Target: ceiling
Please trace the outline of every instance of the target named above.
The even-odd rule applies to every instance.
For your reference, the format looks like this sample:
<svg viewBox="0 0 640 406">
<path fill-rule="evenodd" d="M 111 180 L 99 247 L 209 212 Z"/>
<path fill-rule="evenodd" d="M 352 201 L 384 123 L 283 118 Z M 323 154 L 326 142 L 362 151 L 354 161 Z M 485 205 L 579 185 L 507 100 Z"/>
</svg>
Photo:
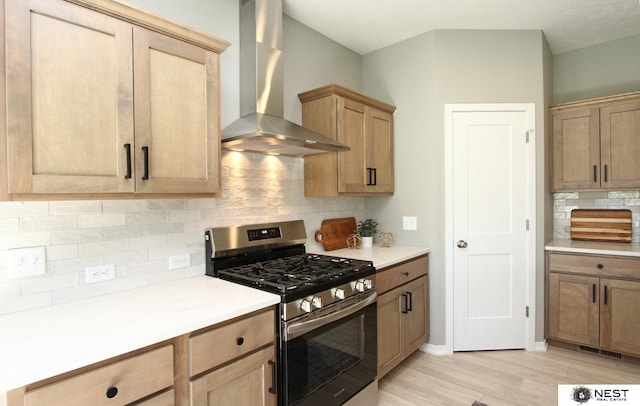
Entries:
<svg viewBox="0 0 640 406">
<path fill-rule="evenodd" d="M 556 54 L 640 33 L 640 0 L 283 0 L 284 13 L 361 55 L 435 29 L 542 29 L 553 53 Z"/>
</svg>

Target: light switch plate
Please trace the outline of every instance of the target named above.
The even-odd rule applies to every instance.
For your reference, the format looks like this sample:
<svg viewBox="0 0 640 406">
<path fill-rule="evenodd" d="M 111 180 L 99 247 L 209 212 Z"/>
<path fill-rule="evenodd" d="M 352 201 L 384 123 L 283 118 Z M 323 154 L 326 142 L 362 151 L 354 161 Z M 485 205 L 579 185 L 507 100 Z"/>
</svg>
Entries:
<svg viewBox="0 0 640 406">
<path fill-rule="evenodd" d="M 417 217 L 413 216 L 403 216 L 403 230 L 410 230 L 414 231 L 417 230 Z"/>
<path fill-rule="evenodd" d="M 45 247 L 30 247 L 26 248 L 12 249 L 8 250 L 8 278 L 11 279 L 22 278 L 46 274 L 46 262 Z"/>
</svg>

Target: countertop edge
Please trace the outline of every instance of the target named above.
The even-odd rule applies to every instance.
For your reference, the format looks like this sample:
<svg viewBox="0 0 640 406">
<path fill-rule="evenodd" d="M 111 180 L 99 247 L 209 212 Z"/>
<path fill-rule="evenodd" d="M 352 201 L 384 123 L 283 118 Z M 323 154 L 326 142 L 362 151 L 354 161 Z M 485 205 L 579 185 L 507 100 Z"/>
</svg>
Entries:
<svg viewBox="0 0 640 406">
<path fill-rule="evenodd" d="M 430 248 L 419 246 L 411 246 L 395 245 L 391 247 L 381 247 L 376 245 L 370 248 L 363 248 L 357 249 L 347 248 L 331 251 L 327 251 L 317 250 L 312 253 L 326 255 L 337 256 L 347 258 L 372 261 L 377 270 L 381 270 L 408 260 L 431 253 Z"/>
<path fill-rule="evenodd" d="M 640 243 L 627 243 L 605 242 L 566 240 L 554 239 L 545 244 L 545 251 L 549 251 L 573 253 L 577 253 L 601 255 L 623 256 L 634 257 L 640 257 Z"/>
</svg>

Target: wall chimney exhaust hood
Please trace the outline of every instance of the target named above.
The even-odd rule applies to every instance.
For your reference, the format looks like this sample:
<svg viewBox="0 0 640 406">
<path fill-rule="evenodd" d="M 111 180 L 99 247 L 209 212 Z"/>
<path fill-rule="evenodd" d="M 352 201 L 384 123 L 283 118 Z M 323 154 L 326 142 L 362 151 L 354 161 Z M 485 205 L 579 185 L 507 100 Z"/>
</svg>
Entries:
<svg viewBox="0 0 640 406">
<path fill-rule="evenodd" d="M 283 83 L 282 26 L 282 0 L 240 0 L 240 118 L 222 130 L 222 147 L 226 149 L 259 152 L 275 155 L 302 156 L 326 152 L 347 151 L 349 147 L 284 119 Z"/>
</svg>

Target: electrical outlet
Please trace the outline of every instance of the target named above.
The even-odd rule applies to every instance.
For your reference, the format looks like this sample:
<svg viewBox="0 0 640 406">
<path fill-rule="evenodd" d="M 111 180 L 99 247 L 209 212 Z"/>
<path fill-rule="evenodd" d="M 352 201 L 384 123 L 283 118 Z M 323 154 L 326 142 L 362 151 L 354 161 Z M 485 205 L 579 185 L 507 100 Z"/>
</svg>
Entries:
<svg viewBox="0 0 640 406">
<path fill-rule="evenodd" d="M 169 257 L 169 269 L 174 269 L 185 268 L 189 266 L 190 266 L 190 254 L 186 254 L 178 255 Z"/>
<path fill-rule="evenodd" d="M 413 231 L 417 230 L 417 217 L 413 216 L 403 216 L 403 230 L 413 230 Z"/>
<path fill-rule="evenodd" d="M 29 248 L 24 248 L 8 250 L 8 278 L 11 279 L 42 275 L 46 273 L 46 266 L 45 247 L 31 247 Z"/>
<path fill-rule="evenodd" d="M 85 277 L 86 283 L 92 283 L 114 279 L 115 277 L 115 264 L 109 264 L 105 265 L 91 267 L 87 267 L 85 270 Z"/>
</svg>

